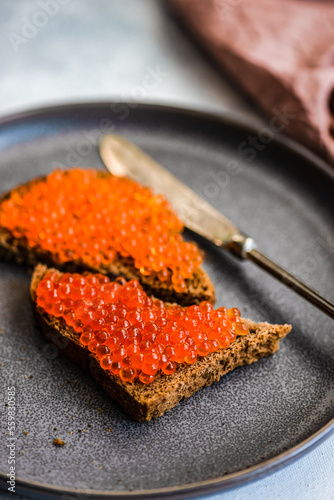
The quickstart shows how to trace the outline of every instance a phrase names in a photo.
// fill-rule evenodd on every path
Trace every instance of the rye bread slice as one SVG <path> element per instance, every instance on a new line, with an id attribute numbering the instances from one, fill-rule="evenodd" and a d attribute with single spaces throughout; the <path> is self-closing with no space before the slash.
<path id="1" fill-rule="evenodd" d="M 48 340 L 57 346 L 60 351 L 75 363 L 84 368 L 88 368 L 96 381 L 112 399 L 116 400 L 131 417 L 138 421 L 147 421 L 160 416 L 172 408 L 180 401 L 189 397 L 201 388 L 209 385 L 218 380 L 226 373 L 237 367 L 250 364 L 277 351 L 279 347 L 279 341 L 289 333 L 292 325 L 272 325 L 266 322 L 257 324 L 247 319 L 243 319 L 251 331 L 248 335 L 239 337 L 227 348 L 221 349 L 202 358 L 192 365 L 180 364 L 172 375 L 157 374 L 154 381 L 150 384 L 146 385 L 139 381 L 125 383 L 118 377 L 102 369 L 96 357 L 87 348 L 80 346 L 77 333 L 60 318 L 56 318 L 44 312 L 36 303 L 36 291 L 38 284 L 48 269 L 43 265 L 38 265 L 35 269 L 31 283 L 31 296 L 33 303 L 36 322 Z"/>
<path id="2" fill-rule="evenodd" d="M 135 279 L 139 281 L 147 293 L 168 302 L 175 302 L 181 305 L 186 305 L 197 304 L 205 300 L 214 304 L 215 300 L 215 289 L 209 277 L 201 267 L 196 268 L 191 278 L 186 280 L 187 287 L 185 292 L 179 293 L 174 290 L 171 281 L 162 282 L 155 276 L 143 276 L 135 266 L 132 258 L 125 258 L 119 255 L 110 264 L 97 267 L 90 266 L 79 260 L 75 260 L 64 263 L 57 260 L 56 255 L 44 250 L 40 247 L 30 248 L 25 238 L 16 238 L 5 228 L 0 226 L 0 259 L 26 265 L 33 267 L 40 262 L 65 272 L 98 272 L 107 275 L 112 278 L 122 276 L 128 280 Z M 36 183 L 45 181 L 45 177 L 40 177 L 21 185 L 6 193 L 0 197 L 0 211 L 1 209 L 1 203 L 6 199 L 14 192 L 23 193 L 28 190 Z M 111 175 L 107 173 L 99 172 L 100 177 L 107 177 Z"/>

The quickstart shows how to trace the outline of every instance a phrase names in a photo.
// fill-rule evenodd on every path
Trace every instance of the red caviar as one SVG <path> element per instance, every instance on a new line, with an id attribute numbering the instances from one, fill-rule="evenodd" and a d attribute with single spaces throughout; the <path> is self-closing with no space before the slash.
<path id="1" fill-rule="evenodd" d="M 53 271 L 48 271 L 40 282 L 37 288 L 37 305 L 49 314 L 63 318 L 66 323 L 74 329 L 82 345 L 87 347 L 99 360 L 102 368 L 120 377 L 123 382 L 131 382 L 137 378 L 145 384 L 152 383 L 158 371 L 168 375 L 173 374 L 179 363 L 192 364 L 200 357 L 229 346 L 238 335 L 247 335 L 249 331 L 248 326 L 241 322 L 239 309 L 214 308 L 207 302 L 185 308 L 178 306 L 167 307 L 162 301 L 149 298 L 138 282 L 134 280 L 127 282 L 121 277 L 112 282 L 106 276 L 99 274 L 87 274 L 83 275 L 66 273 L 61 275 Z M 62 290 L 66 290 L 66 299 L 62 298 Z"/>
<path id="2" fill-rule="evenodd" d="M 154 195 L 150 189 L 128 179 L 104 175 L 93 169 L 86 170 L 78 168 L 68 170 L 55 170 L 43 180 L 34 182 L 26 189 L 16 190 L 0 205 L 0 224 L 9 230 L 17 238 L 25 238 L 31 247 L 38 247 L 53 254 L 56 260 L 62 263 L 75 260 L 79 260 L 92 267 L 107 265 L 119 257 L 132 259 L 134 265 L 143 276 L 157 276 L 162 282 L 170 280 L 176 292 L 183 292 L 186 288 L 185 280 L 191 277 L 195 269 L 202 263 L 203 257 L 197 245 L 184 241 L 181 235 L 183 226 L 166 199 L 160 195 Z M 60 293 L 62 298 L 66 297 L 68 287 L 64 286 Z M 75 301 L 81 298 L 79 289 Z"/>

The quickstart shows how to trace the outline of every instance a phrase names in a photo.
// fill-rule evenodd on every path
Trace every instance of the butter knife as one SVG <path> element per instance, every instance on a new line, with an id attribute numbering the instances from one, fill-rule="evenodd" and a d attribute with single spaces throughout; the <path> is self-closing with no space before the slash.
<path id="1" fill-rule="evenodd" d="M 257 248 L 254 239 L 244 234 L 229 220 L 182 182 L 155 161 L 143 151 L 132 143 L 121 137 L 113 134 L 103 136 L 98 149 L 103 162 L 109 171 L 116 176 L 125 176 L 142 184 L 151 187 L 155 193 L 161 193 L 166 197 L 180 218 L 189 229 L 203 237 L 218 247 L 228 251 L 241 259 L 247 259 L 253 262 L 334 319 L 334 304 L 263 254 Z"/>

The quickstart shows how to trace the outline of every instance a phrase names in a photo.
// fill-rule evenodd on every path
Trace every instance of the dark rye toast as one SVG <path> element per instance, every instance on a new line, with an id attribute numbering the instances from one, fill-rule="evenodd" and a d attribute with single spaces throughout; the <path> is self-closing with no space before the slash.
<path id="1" fill-rule="evenodd" d="M 112 399 L 116 400 L 131 417 L 138 421 L 147 421 L 162 415 L 182 400 L 189 397 L 203 387 L 208 386 L 217 381 L 225 374 L 237 367 L 250 364 L 277 351 L 279 347 L 279 341 L 291 331 L 291 325 L 272 325 L 268 323 L 255 323 L 247 319 L 242 320 L 249 328 L 249 334 L 237 337 L 227 348 L 221 348 L 215 352 L 199 358 L 194 364 L 190 365 L 183 363 L 178 365 L 176 370 L 171 376 L 158 372 L 153 382 L 149 384 L 144 384 L 136 379 L 132 382 L 124 382 L 117 376 L 101 368 L 97 357 L 79 343 L 78 334 L 62 320 L 46 313 L 36 304 L 36 292 L 38 284 L 48 270 L 46 266 L 40 264 L 35 269 L 31 283 L 31 296 L 34 307 L 36 323 L 45 335 L 46 339 L 56 345 L 60 352 L 77 364 L 84 368 L 88 368 L 96 381 Z"/>
<path id="2" fill-rule="evenodd" d="M 40 262 L 65 272 L 81 272 L 86 271 L 103 273 L 113 278 L 121 276 L 128 280 L 135 279 L 139 281 L 147 293 L 168 302 L 175 302 L 182 305 L 198 304 L 202 301 L 208 301 L 214 304 L 215 300 L 215 289 L 209 277 L 201 267 L 195 268 L 193 275 L 188 279 L 185 280 L 186 284 L 186 290 L 180 293 L 175 291 L 170 280 L 163 282 L 158 279 L 156 275 L 144 276 L 134 265 L 134 260 L 130 257 L 122 257 L 119 253 L 114 260 L 106 265 L 94 266 L 90 266 L 79 260 L 73 260 L 64 263 L 58 260 L 55 254 L 44 250 L 38 246 L 31 248 L 27 245 L 25 238 L 17 238 L 8 230 L 0 225 L 0 259 L 33 267 Z M 45 177 L 39 177 L 19 186 L 4 194 L 0 198 L 0 212 L 2 202 L 9 198 L 14 192 L 23 193 L 27 191 L 36 183 L 45 181 Z M 111 176 L 107 173 L 99 172 L 99 176 L 104 177 Z"/>

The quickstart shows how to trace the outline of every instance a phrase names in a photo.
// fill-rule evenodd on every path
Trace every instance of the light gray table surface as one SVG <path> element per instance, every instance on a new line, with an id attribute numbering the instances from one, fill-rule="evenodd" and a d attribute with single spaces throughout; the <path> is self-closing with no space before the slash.
<path id="1" fill-rule="evenodd" d="M 86 101 L 112 100 L 140 101 L 174 105 L 225 113 L 237 113 L 259 124 L 266 123 L 265 119 L 204 56 L 165 12 L 162 2 L 153 0 L 0 0 L 0 116 L 41 106 Z M 334 500 L 334 435 L 309 453 L 283 469 L 253 483 L 210 497 L 216 500 L 256 500 L 264 498 L 274 500 Z M 13 498 L 13 494 L 0 491 L 0 497 L 6 500 Z"/>

